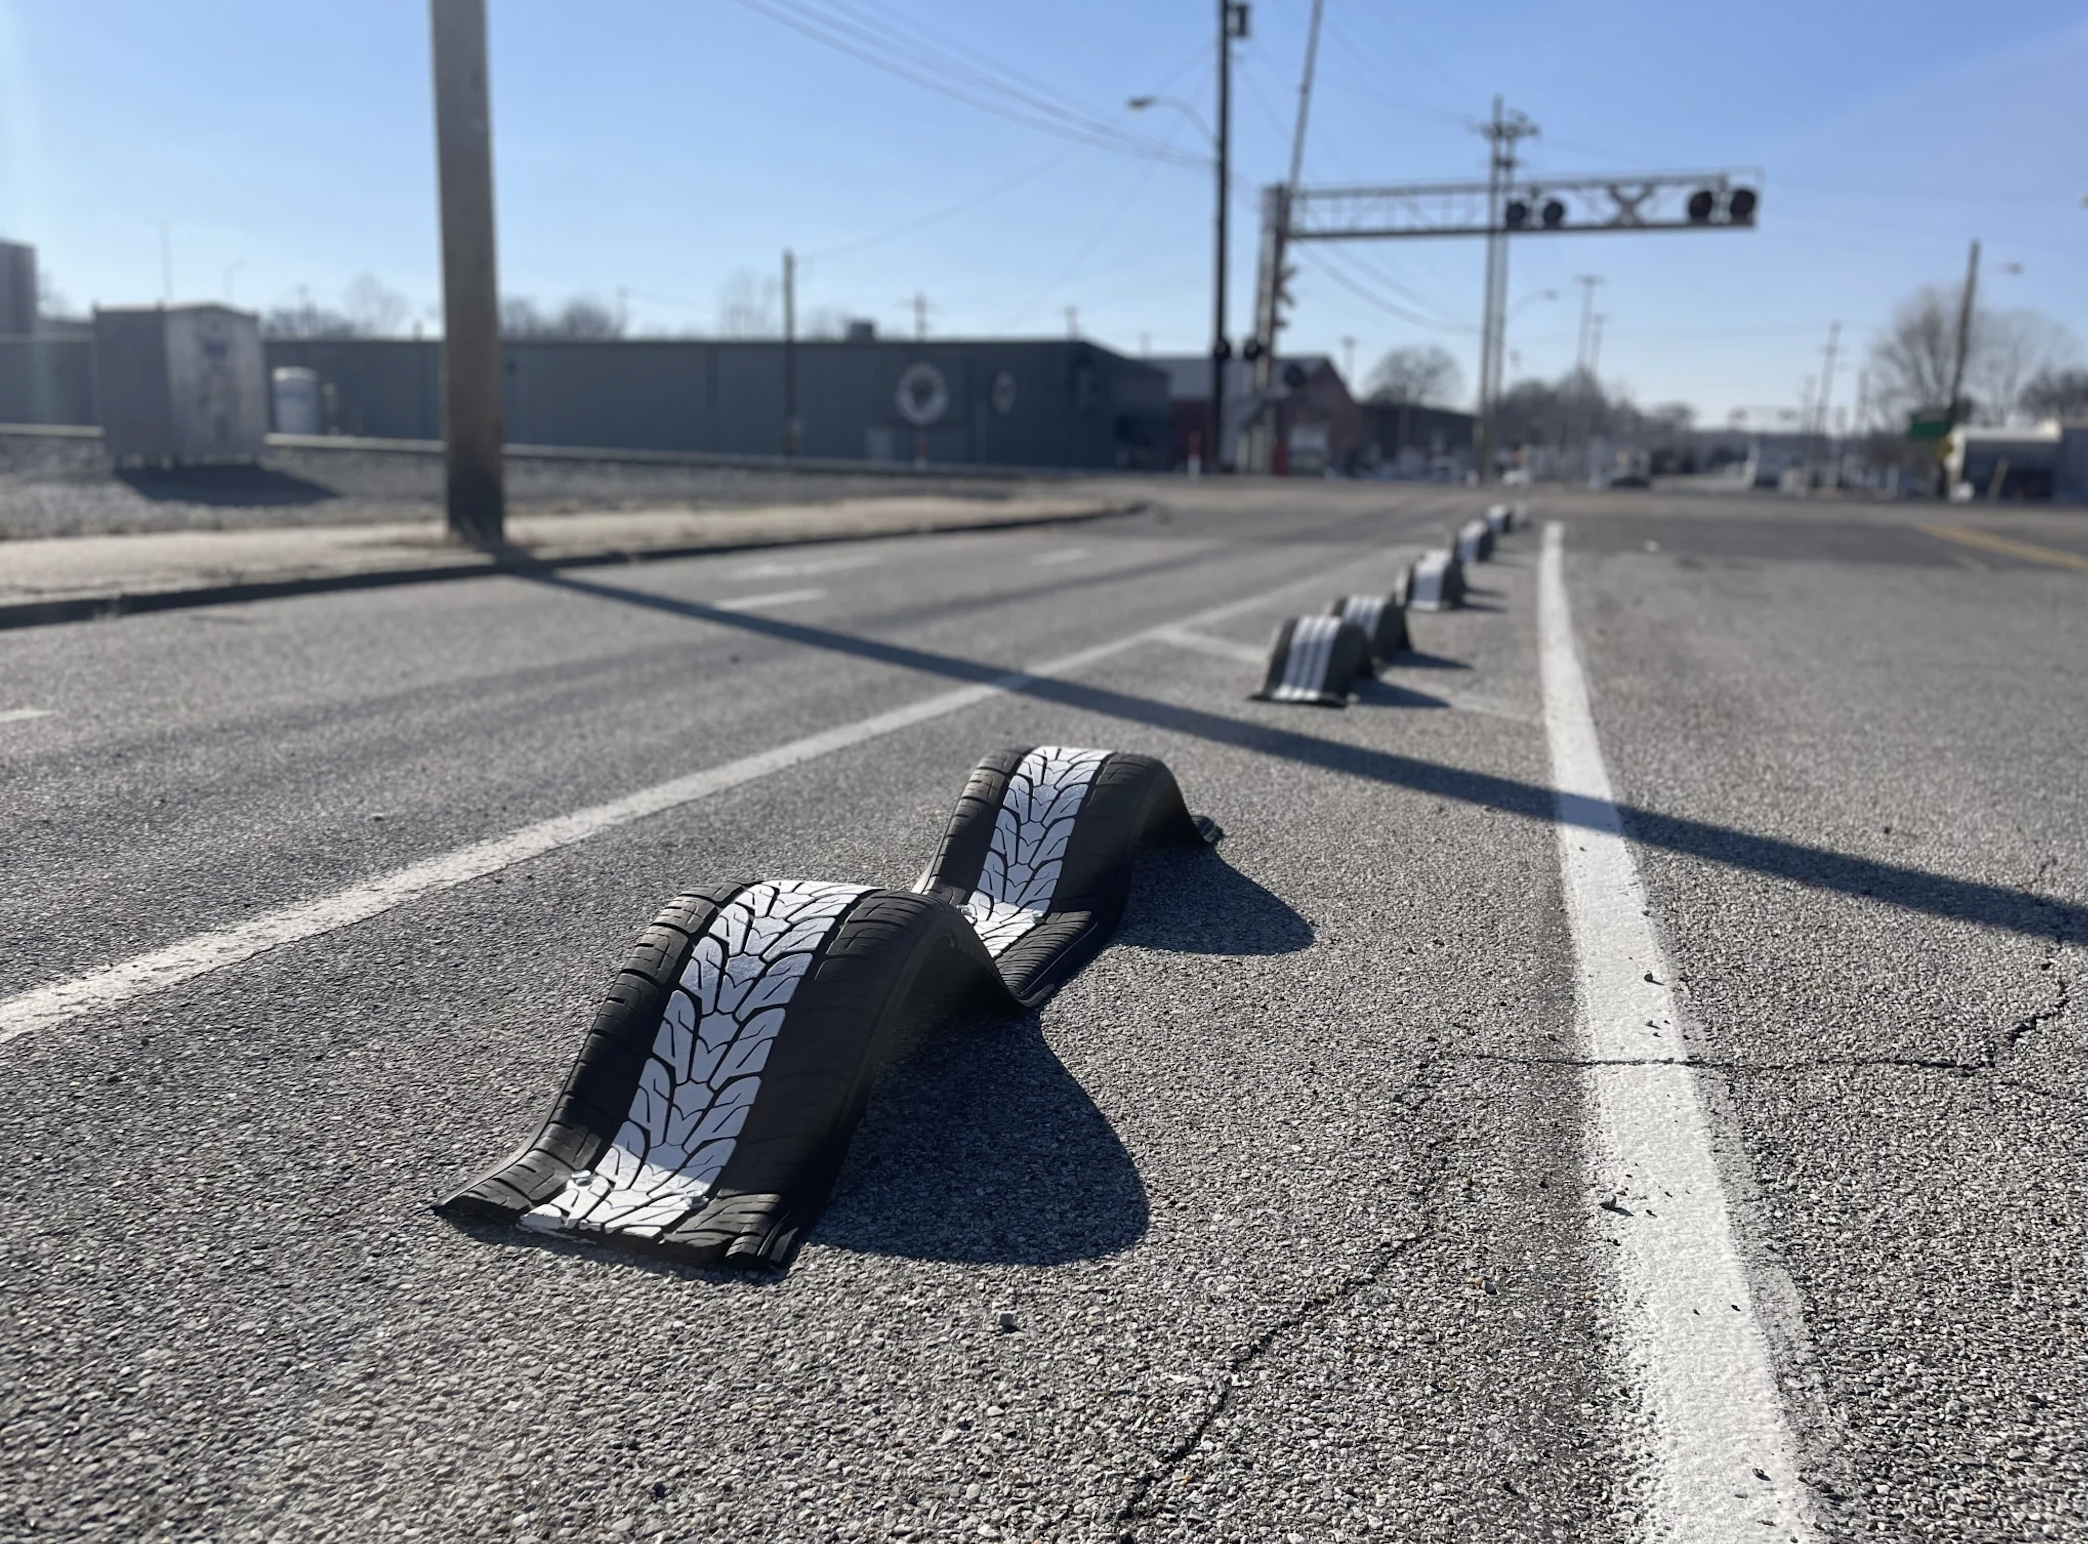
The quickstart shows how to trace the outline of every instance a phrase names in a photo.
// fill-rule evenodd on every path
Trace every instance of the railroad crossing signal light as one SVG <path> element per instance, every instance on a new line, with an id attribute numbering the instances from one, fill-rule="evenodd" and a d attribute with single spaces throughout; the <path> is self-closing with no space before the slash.
<path id="1" fill-rule="evenodd" d="M 1691 223 L 1700 225 L 1709 223 L 1716 208 L 1716 195 L 1709 189 L 1699 189 L 1692 194 L 1687 202 L 1687 214 Z"/>
<path id="2" fill-rule="evenodd" d="M 1556 198 L 1546 199 L 1541 211 L 1541 217 L 1544 228 L 1554 231 L 1563 225 L 1567 212 L 1565 204 Z"/>
<path id="3" fill-rule="evenodd" d="M 1727 212 L 1729 222 L 1736 225 L 1752 225 L 1758 202 L 1758 195 L 1754 189 L 1746 187 L 1735 188 L 1727 197 Z"/>
<path id="4" fill-rule="evenodd" d="M 1505 223 L 1511 229 L 1522 229 L 1528 224 L 1531 211 L 1528 203 L 1520 199 L 1513 199 L 1507 205 L 1505 211 Z"/>

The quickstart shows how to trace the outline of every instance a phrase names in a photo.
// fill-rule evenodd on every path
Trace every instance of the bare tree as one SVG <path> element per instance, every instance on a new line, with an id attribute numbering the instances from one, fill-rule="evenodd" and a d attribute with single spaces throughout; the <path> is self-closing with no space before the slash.
<path id="1" fill-rule="evenodd" d="M 815 341 L 837 341 L 845 338 L 851 313 L 842 308 L 828 306 L 814 308 L 801 314 L 800 333 L 803 338 Z"/>
<path id="2" fill-rule="evenodd" d="M 339 339 L 360 336 L 356 323 L 343 312 L 320 306 L 313 301 L 308 290 L 300 286 L 296 305 L 271 307 L 261 318 L 261 331 L 265 337 L 287 339 Z"/>
<path id="3" fill-rule="evenodd" d="M 2025 413 L 2034 419 L 2088 420 L 2088 369 L 2057 369 L 2047 368 L 2031 379 L 2022 390 L 2020 401 Z"/>
<path id="4" fill-rule="evenodd" d="M 48 271 L 39 271 L 37 286 L 37 311 L 39 318 L 63 320 L 77 320 L 77 315 L 68 299 L 57 286 Z"/>
<path id="5" fill-rule="evenodd" d="M 1879 410 L 1889 415 L 1922 412 L 1941 413 L 1947 409 L 1956 354 L 1957 293 L 1929 284 L 1901 303 L 1881 337 L 1873 344 L 1870 355 L 1871 389 Z"/>
<path id="6" fill-rule="evenodd" d="M 342 313 L 357 336 L 393 336 L 401 331 L 413 308 L 408 297 L 387 287 L 372 274 L 365 273 L 352 280 L 344 291 Z"/>
<path id="7" fill-rule="evenodd" d="M 1463 394 L 1462 372 L 1455 358 L 1439 345 L 1395 347 L 1381 358 L 1369 378 L 1368 400 L 1385 403 L 1445 406 L 1459 399 Z"/>
<path id="8" fill-rule="evenodd" d="M 570 298 L 556 313 L 544 311 L 531 297 L 509 296 L 501 300 L 501 331 L 504 338 L 532 340 L 606 340 L 624 336 L 624 326 L 617 314 L 598 300 L 586 296 Z"/>
<path id="9" fill-rule="evenodd" d="M 2063 324 L 2036 310 L 2020 309 L 1994 312 L 1980 311 L 1975 315 L 1973 346 L 1966 370 L 1970 396 L 1983 407 L 1979 421 L 1998 424 L 2033 415 L 2022 398 L 2031 381 L 2078 356 L 2078 345 Z"/>
<path id="10" fill-rule="evenodd" d="M 1916 413 L 1942 414 L 1948 410 L 1951 384 L 1957 361 L 1957 335 L 1962 289 L 1927 285 L 1903 302 L 1870 352 L 1872 399 L 1887 417 Z M 1997 311 L 1976 307 L 1971 317 L 1962 391 L 1964 416 L 1978 423 L 2001 424 L 2028 410 L 2022 395 L 2033 379 L 2069 361 L 2079 350 L 2070 333 L 2054 319 L 2033 309 Z"/>
<path id="11" fill-rule="evenodd" d="M 780 335 L 780 286 L 775 278 L 761 276 L 745 268 L 735 271 L 719 289 L 718 328 L 720 335 L 729 338 L 754 338 Z"/>

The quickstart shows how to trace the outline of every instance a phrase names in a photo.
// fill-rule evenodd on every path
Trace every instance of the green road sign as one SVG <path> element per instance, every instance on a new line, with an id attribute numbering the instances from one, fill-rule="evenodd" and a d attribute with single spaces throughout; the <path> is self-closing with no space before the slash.
<path id="1" fill-rule="evenodd" d="M 1943 439 L 1949 432 L 1951 426 L 1948 417 L 1926 418 L 1916 415 L 1909 418 L 1908 438 L 1917 441 L 1931 441 Z"/>

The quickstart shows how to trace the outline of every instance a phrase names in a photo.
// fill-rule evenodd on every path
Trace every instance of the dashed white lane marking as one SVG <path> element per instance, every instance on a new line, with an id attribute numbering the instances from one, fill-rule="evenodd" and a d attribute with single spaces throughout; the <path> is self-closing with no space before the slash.
<path id="1" fill-rule="evenodd" d="M 884 553 L 855 553 L 791 560 L 766 560 L 735 568 L 726 576 L 737 581 L 791 577 L 847 571 L 874 566 L 886 561 Z"/>
<path id="2" fill-rule="evenodd" d="M 445 891 L 658 813 L 688 804 L 828 755 L 949 714 L 1046 677 L 1062 676 L 1145 644 L 1166 631 L 1216 621 L 1267 605 L 1273 597 L 1308 587 L 1323 587 L 1353 564 L 1331 570 L 1036 665 L 830 729 L 440 855 L 318 898 L 281 907 L 244 921 L 194 936 L 81 976 L 0 999 L 0 1044 L 254 958 L 272 949 L 348 927 L 433 893 Z"/>
<path id="3" fill-rule="evenodd" d="M 733 612 L 748 612 L 771 609 L 823 599 L 829 592 L 821 588 L 798 589 L 732 597 L 708 602 L 718 610 Z"/>
<path id="4" fill-rule="evenodd" d="M 1594 724 L 1565 594 L 1561 529 L 1554 521 L 1545 527 L 1539 573 L 1539 626 L 1545 722 L 1551 755 L 1566 906 L 1576 957 L 1577 995 L 1588 1073 L 1593 1217 L 1615 1247 L 1624 1355 L 1644 1425 L 1626 1439 L 1639 1446 L 1642 1538 L 1675 1544 L 1813 1539 L 1792 1436 L 1734 1237 L 1693 1072 L 1677 1053 L 1678 1023 L 1667 965 L 1648 919 L 1646 894 L 1625 838 Z"/>
<path id="5" fill-rule="evenodd" d="M 8 710 L 0 710 L 0 724 L 38 719 L 44 717 L 53 716 L 54 710 L 35 708 L 20 708 Z"/>
<path id="6" fill-rule="evenodd" d="M 1031 557 L 1029 561 L 1032 566 L 1050 566 L 1078 561 L 1090 555 L 1091 549 L 1086 547 L 1072 547 L 1044 552 Z"/>

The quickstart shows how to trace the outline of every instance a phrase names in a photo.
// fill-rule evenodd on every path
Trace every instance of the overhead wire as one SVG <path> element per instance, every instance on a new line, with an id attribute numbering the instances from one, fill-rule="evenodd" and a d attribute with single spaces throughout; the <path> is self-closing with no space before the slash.
<path id="1" fill-rule="evenodd" d="M 1411 325 L 1434 331 L 1461 336 L 1476 333 L 1478 329 L 1467 324 L 1454 324 L 1438 320 L 1407 310 L 1374 291 L 1343 268 L 1330 252 L 1313 249 L 1299 249 L 1299 255 L 1328 277 L 1367 303 Z"/>
<path id="2" fill-rule="evenodd" d="M 1053 100 L 1008 76 L 996 77 L 927 42 L 905 39 L 892 29 L 869 26 L 807 0 L 738 0 L 739 4 L 824 45 L 947 98 L 1029 128 L 1116 153 L 1186 167 L 1202 168 L 1208 159 L 1126 131 L 1081 109 Z M 919 57 L 907 58 L 893 54 L 894 45 L 915 50 Z"/>
<path id="3" fill-rule="evenodd" d="M 1070 145 L 1016 174 L 923 214 L 866 237 L 801 255 L 799 261 L 805 265 L 856 253 L 926 228 L 954 215 L 988 202 L 1062 165 L 1081 147 Z"/>

